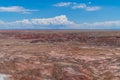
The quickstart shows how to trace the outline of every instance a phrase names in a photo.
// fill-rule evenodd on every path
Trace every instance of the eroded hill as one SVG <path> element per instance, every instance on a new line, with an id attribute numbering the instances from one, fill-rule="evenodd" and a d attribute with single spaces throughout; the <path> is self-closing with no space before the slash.
<path id="1" fill-rule="evenodd" d="M 120 80 L 120 47 L 119 49 L 120 43 L 120 31 L 106 31 L 108 32 L 102 31 L 0 31 L 0 73 L 3 74 L 9 75 L 9 79 L 12 80 Z"/>

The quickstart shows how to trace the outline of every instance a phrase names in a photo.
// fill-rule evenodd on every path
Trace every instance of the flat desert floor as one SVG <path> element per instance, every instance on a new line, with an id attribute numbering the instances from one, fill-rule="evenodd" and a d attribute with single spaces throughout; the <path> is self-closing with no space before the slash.
<path id="1" fill-rule="evenodd" d="M 26 31 L 28 30 L 21 31 L 15 30 L 17 31 L 11 31 L 13 30 L 7 31 L 8 30 L 4 31 L 0 31 L 0 80 L 120 80 L 120 31 L 91 31 L 83 30 L 85 31 L 67 30 L 40 30 L 36 30 Z"/>

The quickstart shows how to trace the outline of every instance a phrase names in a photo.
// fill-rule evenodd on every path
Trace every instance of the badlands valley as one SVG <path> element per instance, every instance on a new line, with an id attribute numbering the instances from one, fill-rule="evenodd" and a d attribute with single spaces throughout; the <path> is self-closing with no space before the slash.
<path id="1" fill-rule="evenodd" d="M 6 30 L 4 31 L 0 31 L 0 80 L 120 80 L 120 31 L 89 31 L 85 30 L 81 31 L 75 30 L 31 30 L 30 31 L 24 30 L 19 31 L 15 30 L 15 31 L 10 30 Z"/>

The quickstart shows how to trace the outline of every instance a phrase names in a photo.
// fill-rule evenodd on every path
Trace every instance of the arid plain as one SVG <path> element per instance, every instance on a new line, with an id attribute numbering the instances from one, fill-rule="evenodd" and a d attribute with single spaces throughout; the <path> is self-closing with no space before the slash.
<path id="1" fill-rule="evenodd" d="M 33 30 L 28 31 L 26 30 L 22 31 L 15 30 L 17 31 L 8 30 L 10 31 L 5 30 L 7 31 L 0 31 L 0 80 L 120 80 L 120 31 L 89 31 L 85 30 L 81 31 L 77 30 Z"/>

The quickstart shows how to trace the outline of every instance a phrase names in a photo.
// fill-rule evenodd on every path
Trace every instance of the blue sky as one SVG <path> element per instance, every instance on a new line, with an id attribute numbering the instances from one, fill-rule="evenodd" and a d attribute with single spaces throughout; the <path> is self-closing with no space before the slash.
<path id="1" fill-rule="evenodd" d="M 0 0 L 0 29 L 120 29 L 120 0 L 112 1 L 114 0 Z"/>

